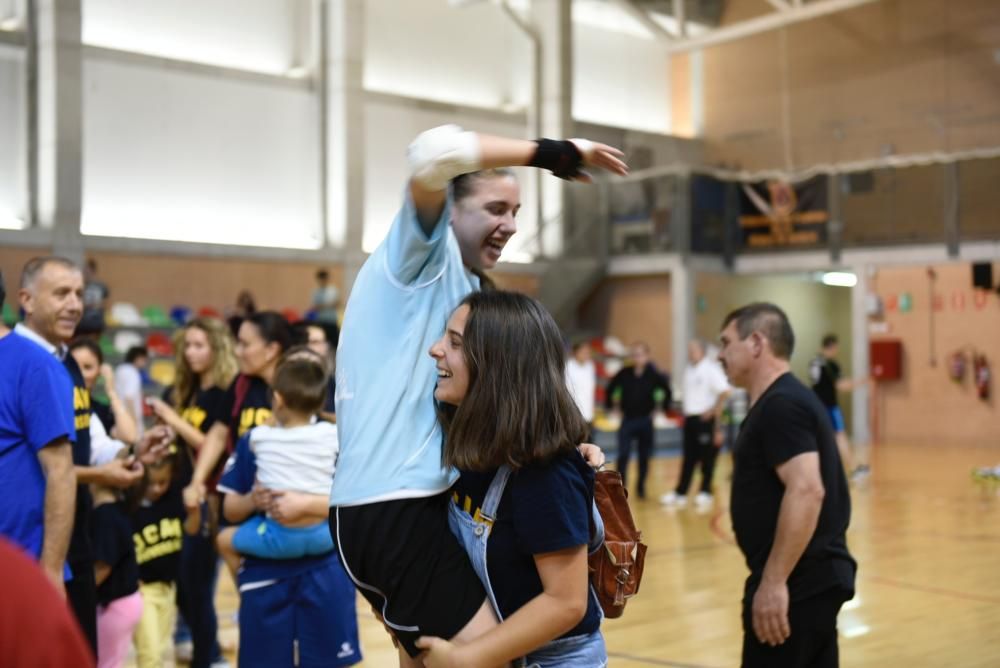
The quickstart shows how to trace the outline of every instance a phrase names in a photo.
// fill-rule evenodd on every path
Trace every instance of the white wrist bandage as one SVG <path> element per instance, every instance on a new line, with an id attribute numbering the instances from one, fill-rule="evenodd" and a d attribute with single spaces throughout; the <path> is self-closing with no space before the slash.
<path id="1" fill-rule="evenodd" d="M 423 132 L 408 146 L 408 158 L 411 169 L 411 178 L 425 188 L 432 191 L 445 190 L 451 179 L 462 174 L 480 170 L 480 153 L 478 137 L 475 133 L 464 131 L 456 125 L 444 125 Z"/>

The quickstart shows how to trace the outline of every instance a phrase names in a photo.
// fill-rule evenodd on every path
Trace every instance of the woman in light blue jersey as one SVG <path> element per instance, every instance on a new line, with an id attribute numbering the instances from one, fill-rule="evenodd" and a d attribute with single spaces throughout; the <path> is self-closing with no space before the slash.
<path id="1" fill-rule="evenodd" d="M 602 611 L 589 583 L 588 545 L 600 546 L 603 530 L 593 519 L 594 473 L 576 449 L 590 429 L 572 398 L 564 378 L 565 353 L 560 332 L 551 315 L 535 300 L 515 292 L 488 291 L 469 295 L 450 317 L 444 336 L 429 349 L 440 377 L 435 393 L 447 433 L 444 460 L 461 471 L 448 512 L 451 529 L 461 541 L 502 624 L 461 647 L 439 638 L 420 638 L 418 646 L 429 651 L 423 659 L 426 668 L 498 665 L 525 657 L 514 665 L 542 668 L 602 668 L 608 661 L 600 626 Z"/>
<path id="2" fill-rule="evenodd" d="M 587 141 L 513 140 L 465 132 L 451 125 L 424 132 L 410 146 L 411 179 L 405 190 L 403 204 L 385 240 L 368 259 L 356 279 L 345 313 L 338 355 L 336 403 L 341 450 L 331 492 L 330 527 L 342 561 L 356 586 L 383 618 L 400 643 L 400 665 L 418 665 L 416 639 L 423 635 L 452 639 L 461 644 L 497 624 L 481 583 L 447 524 L 448 492 L 458 473 L 441 462 L 443 437 L 434 406 L 435 367 L 425 352 L 440 335 L 441 326 L 464 297 L 481 288 L 481 271 L 493 268 L 516 227 L 515 217 L 520 206 L 519 187 L 511 172 L 501 168 L 518 165 L 545 168 L 565 179 L 588 180 L 581 168 L 588 165 L 623 174 L 627 171 L 617 149 Z"/>

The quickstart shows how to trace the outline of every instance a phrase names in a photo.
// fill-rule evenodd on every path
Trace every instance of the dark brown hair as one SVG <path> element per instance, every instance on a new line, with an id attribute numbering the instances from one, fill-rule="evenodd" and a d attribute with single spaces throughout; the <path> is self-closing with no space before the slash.
<path id="1" fill-rule="evenodd" d="M 318 413 L 323 407 L 326 399 L 328 376 L 325 368 L 320 360 L 308 358 L 298 354 L 293 358 L 284 358 L 276 368 L 272 388 L 275 393 L 280 394 L 285 405 L 291 410 L 299 413 L 312 415 Z"/>
<path id="2" fill-rule="evenodd" d="M 496 178 L 509 178 L 517 180 L 516 174 L 511 168 L 504 167 L 479 170 L 459 175 L 451 180 L 452 197 L 455 202 L 461 201 L 472 194 L 474 190 L 475 183 L 480 180 Z"/>
<path id="3" fill-rule="evenodd" d="M 772 351 L 777 358 L 789 360 L 794 350 L 795 338 L 789 321 L 784 311 L 775 304 L 763 302 L 756 302 L 742 307 L 733 311 L 727 315 L 722 324 L 722 329 L 726 328 L 731 322 L 735 321 L 737 331 L 741 340 L 745 339 L 756 331 L 761 333 L 769 342 Z"/>
<path id="4" fill-rule="evenodd" d="M 69 345 L 67 350 L 71 353 L 78 349 L 86 349 L 94 356 L 98 363 L 100 365 L 104 363 L 104 356 L 99 344 L 92 339 L 83 338 L 74 339 Z"/>
<path id="5" fill-rule="evenodd" d="M 564 375 L 565 353 L 561 334 L 554 320 L 539 302 L 521 294 L 503 291 L 474 292 L 461 303 L 471 308 L 463 335 L 463 353 L 469 372 L 468 392 L 460 404 L 452 410 L 442 407 L 440 417 L 446 433 L 444 464 L 470 470 L 487 471 L 504 464 L 517 468 L 545 462 L 560 454 L 571 452 L 586 438 L 589 429 L 567 389 Z"/>

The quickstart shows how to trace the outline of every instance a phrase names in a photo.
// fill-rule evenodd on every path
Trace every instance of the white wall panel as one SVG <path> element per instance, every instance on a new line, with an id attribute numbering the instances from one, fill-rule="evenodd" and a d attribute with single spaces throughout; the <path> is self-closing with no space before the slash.
<path id="1" fill-rule="evenodd" d="M 619 32 L 597 28 L 577 21 L 574 26 L 574 44 L 573 117 L 579 121 L 658 133 L 670 133 L 670 106 L 669 63 L 667 55 L 659 42 L 639 38 Z"/>
<path id="2" fill-rule="evenodd" d="M 466 105 L 495 108 L 505 103 L 523 106 L 529 97 L 529 42 L 492 2 L 480 2 L 461 7 L 452 7 L 447 0 L 368 0 L 366 4 L 365 89 Z"/>
<path id="3" fill-rule="evenodd" d="M 27 217 L 26 210 L 27 200 L 26 166 L 25 85 L 23 55 L 22 50 L 9 47 L 0 47 L 0 229 L 21 229 Z"/>
<path id="4" fill-rule="evenodd" d="M 84 234 L 312 249 L 321 245 L 318 109 L 313 92 L 261 82 L 243 81 L 91 58 L 84 65 L 83 230 Z"/>
<path id="5" fill-rule="evenodd" d="M 306 11 L 308 0 L 83 0 L 83 40 L 85 44 L 197 62 L 283 75 L 294 63 L 298 36 L 299 12 Z"/>

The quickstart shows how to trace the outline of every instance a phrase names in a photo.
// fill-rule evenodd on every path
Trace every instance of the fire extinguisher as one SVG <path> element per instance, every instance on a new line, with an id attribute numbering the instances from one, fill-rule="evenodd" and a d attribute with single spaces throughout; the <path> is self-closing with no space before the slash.
<path id="1" fill-rule="evenodd" d="M 980 399 L 984 400 L 988 400 L 990 395 L 990 384 L 991 374 L 988 362 L 985 355 L 980 354 L 975 356 L 974 361 L 974 376 L 977 393 Z"/>

